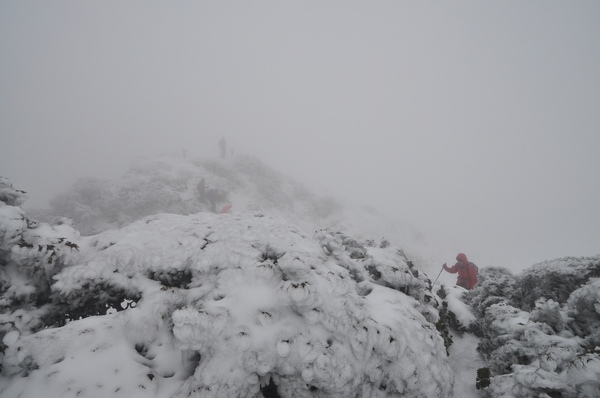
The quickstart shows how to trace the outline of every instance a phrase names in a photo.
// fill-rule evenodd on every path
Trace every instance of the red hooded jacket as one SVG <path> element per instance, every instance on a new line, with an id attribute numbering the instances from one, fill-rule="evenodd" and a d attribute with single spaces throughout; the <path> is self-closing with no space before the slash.
<path id="1" fill-rule="evenodd" d="M 476 266 L 472 263 L 468 262 L 466 255 L 463 253 L 459 253 L 456 258 L 458 262 L 451 267 L 447 267 L 444 263 L 443 268 L 450 273 L 458 273 L 457 281 L 456 284 L 469 290 L 473 288 L 477 282 L 477 276 L 478 272 Z"/>

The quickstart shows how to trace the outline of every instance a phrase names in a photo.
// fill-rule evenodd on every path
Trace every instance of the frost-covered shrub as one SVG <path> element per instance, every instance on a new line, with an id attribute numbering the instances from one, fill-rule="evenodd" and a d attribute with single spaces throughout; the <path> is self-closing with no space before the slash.
<path id="1" fill-rule="evenodd" d="M 451 331 L 456 335 L 461 336 L 470 330 L 471 326 L 475 319 L 468 307 L 463 301 L 464 293 L 464 289 L 456 287 L 446 287 L 442 286 L 438 289 L 437 294 L 441 303 L 438 307 L 439 315 L 439 319 L 436 324 L 437 329 L 443 337 L 447 351 L 453 342 Z"/>
<path id="2" fill-rule="evenodd" d="M 108 181 L 95 178 L 80 178 L 67 192 L 58 195 L 50 201 L 53 210 L 53 214 L 67 217 L 73 220 L 83 234 L 87 235 L 100 232 L 118 221 L 119 217 L 119 212 L 118 207 L 114 206 L 115 200 L 112 185 Z"/>
<path id="3" fill-rule="evenodd" d="M 477 370 L 476 385 L 476 389 L 479 390 L 484 389 L 489 386 L 490 382 L 490 372 L 489 368 L 480 368 Z"/>
<path id="4" fill-rule="evenodd" d="M 570 387 L 567 394 L 564 394 L 565 397 L 593 397 L 598 396 L 600 389 L 600 347 L 596 346 L 593 350 L 578 355 L 567 364 L 563 372 L 567 385 Z"/>
<path id="5" fill-rule="evenodd" d="M 436 292 L 442 301 L 441 309 L 439 307 L 439 319 L 436 323 L 436 328 L 444 340 L 444 344 L 446 348 L 446 352 L 449 353 L 449 349 L 453 342 L 452 336 L 450 332 L 451 329 L 458 326 L 461 333 L 463 331 L 461 326 L 457 319 L 455 314 L 448 309 L 447 295 L 445 290 L 443 286 Z"/>
<path id="6" fill-rule="evenodd" d="M 576 258 L 574 257 L 566 257 L 555 260 L 542 262 L 531 267 L 524 271 L 519 277 L 514 289 L 514 293 L 513 304 L 524 310 L 529 311 L 535 307 L 535 302 L 540 298 L 552 299 L 554 301 L 560 303 L 565 303 L 569 297 L 571 293 L 585 283 L 591 277 L 600 277 L 600 257 L 594 257 Z"/>
<path id="7" fill-rule="evenodd" d="M 568 307 L 568 315 L 572 320 L 569 324 L 570 329 L 578 336 L 584 339 L 584 344 L 589 350 L 593 350 L 597 347 L 600 347 L 600 278 L 594 278 L 585 285 L 574 291 L 569 298 L 567 303 Z"/>
<path id="8" fill-rule="evenodd" d="M 516 280 L 515 276 L 508 269 L 500 267 L 484 267 L 479 270 L 477 285 L 465 295 L 465 300 L 472 308 L 477 318 L 484 318 L 487 308 L 494 304 L 510 302 L 515 286 Z"/>
<path id="9" fill-rule="evenodd" d="M 15 189 L 9 179 L 5 177 L 0 176 L 0 201 L 6 205 L 13 206 L 21 206 L 25 201 L 27 197 L 25 191 Z"/>
<path id="10" fill-rule="evenodd" d="M 62 269 L 54 276 L 51 293 L 64 304 L 79 308 L 74 299 L 91 306 L 90 297 L 103 306 L 91 308 L 98 316 L 77 318 L 72 315 L 65 327 L 45 329 L 33 334 L 11 334 L 7 341 L 5 367 L 0 377 L 0 395 L 62 397 L 90 396 L 259 397 L 265 393 L 281 397 L 451 397 L 453 376 L 441 337 L 435 329 L 437 299 L 429 291 L 429 279 L 408 265 L 395 247 L 364 246 L 345 235 L 319 231 L 313 239 L 286 222 L 258 215 L 217 215 L 201 213 L 188 216 L 162 214 L 148 217 L 119 230 L 110 231 L 78 241 L 81 252 L 80 261 Z M 118 296 L 131 304 L 133 293 L 138 304 L 118 312 L 102 314 L 110 297 Z"/>
<path id="11" fill-rule="evenodd" d="M 171 179 L 149 179 L 131 179 L 129 184 L 119 186 L 116 196 L 116 200 L 120 205 L 121 211 L 132 220 L 136 220 L 145 216 L 164 212 L 168 212 L 172 209 L 177 209 L 181 207 L 180 202 L 181 200 L 176 190 L 171 187 Z"/>
<path id="12" fill-rule="evenodd" d="M 56 308 L 51 305 L 52 300 L 51 287 L 54 276 L 70 265 L 79 254 L 78 233 L 66 224 L 54 227 L 28 218 L 23 210 L 15 205 L 24 203 L 23 191 L 12 189 L 12 185 L 3 178 L 0 182 L 1 199 L 0 204 L 0 334 L 1 348 L 12 342 L 16 336 L 28 334 L 57 323 L 60 315 L 56 313 Z M 0 366 L 3 369 L 5 360 L 4 349 L 0 349 Z"/>
<path id="13" fill-rule="evenodd" d="M 600 352 L 597 348 L 600 342 L 600 286 L 598 277 L 600 257 L 579 258 L 563 258 L 538 264 L 515 277 L 514 290 L 506 289 L 496 296 L 475 289 L 469 296 L 470 302 L 482 318 L 478 320 L 482 337 L 478 350 L 490 363 L 491 377 L 489 386 L 484 390 L 487 397 L 513 396 L 518 397 L 544 396 L 557 397 L 594 397 L 600 395 Z M 477 297 L 482 302 L 490 302 L 489 297 L 497 297 L 498 303 L 478 307 Z"/>
<path id="14" fill-rule="evenodd" d="M 496 304 L 489 308 L 486 317 L 488 321 L 487 325 L 491 330 L 490 334 L 496 337 L 487 340 L 493 351 L 488 350 L 487 355 L 491 363 L 490 369 L 493 376 L 487 391 L 493 397 L 508 393 L 518 397 L 543 396 L 543 394 L 565 394 L 573 388 L 566 382 L 565 371 L 570 364 L 582 351 L 578 339 L 574 339 L 572 335 L 557 336 L 551 327 L 545 323 L 535 322 L 529 319 L 529 314 L 504 304 Z"/>
<path id="15" fill-rule="evenodd" d="M 482 330 L 485 330 L 485 337 L 481 339 L 477 350 L 488 360 L 495 359 L 496 350 L 513 341 L 517 335 L 521 333 L 528 319 L 529 314 L 504 303 L 492 304 L 487 310 L 484 318 L 480 320 Z M 502 374 L 510 371 L 511 361 L 515 357 L 515 363 L 523 363 L 529 361 L 530 356 L 525 355 L 512 347 L 505 348 L 503 353 L 499 353 L 505 358 L 508 352 L 513 357 L 505 361 L 497 361 L 493 364 L 492 369 L 494 374 Z"/>
<path id="16" fill-rule="evenodd" d="M 430 290 L 431 282 L 426 274 L 418 271 L 411 262 L 407 260 L 403 251 L 389 247 L 389 243 L 375 247 L 363 244 L 339 232 L 333 233 L 322 229 L 317 234 L 320 243 L 326 253 L 332 256 L 344 267 L 349 271 L 351 276 L 359 284 L 358 288 L 364 290 L 361 283 L 366 281 L 397 290 L 415 299 L 420 303 L 422 312 L 431 322 L 436 323 L 439 316 L 437 311 L 431 311 L 438 304 Z"/>
<path id="17" fill-rule="evenodd" d="M 3 278 L 1 282 L 5 290 L 1 291 L 5 300 L 10 297 L 18 302 L 29 296 L 26 301 L 43 301 L 42 297 L 47 294 L 53 277 L 72 261 L 72 256 L 80 250 L 75 242 L 79 237 L 77 232 L 68 225 L 51 226 L 28 218 L 23 210 L 19 207 L 0 202 L 0 262 Z M 21 191 L 15 190 L 14 194 L 8 194 L 3 197 L 16 198 Z M 4 193 L 8 191 L 5 186 Z"/>
<path id="18" fill-rule="evenodd" d="M 93 316 L 104 315 L 111 312 L 118 312 L 126 309 L 135 307 L 140 298 L 140 291 L 134 287 L 125 288 L 102 281 L 102 282 L 89 281 L 81 286 L 77 289 L 64 289 L 60 279 L 53 287 L 55 291 L 53 295 L 52 310 L 52 322 L 47 322 L 53 325 L 61 326 L 71 321 L 82 319 Z"/>
<path id="19" fill-rule="evenodd" d="M 487 309 L 494 304 L 507 303 L 511 303 L 511 299 L 516 281 L 515 277 L 508 269 L 499 267 L 486 267 L 480 269 L 478 277 L 478 283 L 473 289 L 465 294 L 464 299 L 470 305 L 477 320 L 470 325 L 470 330 L 479 337 L 486 337 L 487 330 L 484 324 Z M 489 352 L 489 347 L 482 347 L 483 352 Z M 485 341 L 483 345 L 489 345 Z"/>
<path id="20" fill-rule="evenodd" d="M 52 207 L 51 214 L 70 218 L 83 235 L 91 235 L 113 228 L 117 228 L 149 215 L 164 212 L 180 214 L 188 214 L 208 209 L 208 205 L 200 201 L 196 187 L 202 175 L 202 170 L 194 171 L 187 163 L 179 164 L 180 158 L 167 158 L 159 159 L 143 159 L 134 164 L 121 179 L 113 182 L 92 178 L 81 178 L 66 192 L 55 197 L 50 203 Z M 214 182 L 210 179 L 211 187 Z"/>
<path id="21" fill-rule="evenodd" d="M 564 331 L 567 329 L 567 323 L 569 319 L 565 311 L 561 308 L 560 304 L 552 300 L 546 300 L 545 298 L 541 298 L 536 301 L 535 308 L 531 311 L 530 320 L 536 322 L 545 324 L 551 327 L 556 334 Z"/>

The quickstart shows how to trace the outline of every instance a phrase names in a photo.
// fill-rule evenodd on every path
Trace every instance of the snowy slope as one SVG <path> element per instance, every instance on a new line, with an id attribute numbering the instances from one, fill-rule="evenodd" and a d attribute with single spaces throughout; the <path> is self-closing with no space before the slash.
<path id="1" fill-rule="evenodd" d="M 31 219 L 20 207 L 26 196 L 0 178 L 0 335 L 4 352 L 0 352 L 0 397 L 160 396 L 335 397 L 442 396 L 471 397 L 600 397 L 600 256 L 581 258 L 569 257 L 536 264 L 517 276 L 503 268 L 481 268 L 479 283 L 473 291 L 438 284 L 432 294 L 426 266 L 429 254 L 425 240 L 411 228 L 368 209 L 319 196 L 249 156 L 225 161 L 191 161 L 179 156 L 142 160 L 117 182 L 84 179 L 54 201 L 54 216 L 68 215 L 85 234 L 84 238 L 64 217 L 51 225 Z M 208 203 L 199 200 L 195 185 L 204 177 L 208 186 L 223 190 L 234 207 L 229 214 L 212 214 Z"/>
<path id="2" fill-rule="evenodd" d="M 281 397 L 388 397 L 395 396 L 452 397 L 453 376 L 440 335 L 436 331 L 437 312 L 426 276 L 414 270 L 395 246 L 362 244 L 344 235 L 325 231 L 309 234 L 285 220 L 256 214 L 217 214 L 201 213 L 193 215 L 151 215 L 124 228 L 77 240 L 79 251 L 54 278 L 54 302 L 66 302 L 81 319 L 68 321 L 65 327 L 44 329 L 32 334 L 14 329 L 5 336 L 6 353 L 0 387 L 1 396 L 90 397 L 108 396 L 259 397 L 266 385 L 275 386 Z M 115 297 L 129 308 L 112 308 Z M 92 316 L 100 309 L 109 307 L 105 315 Z"/>

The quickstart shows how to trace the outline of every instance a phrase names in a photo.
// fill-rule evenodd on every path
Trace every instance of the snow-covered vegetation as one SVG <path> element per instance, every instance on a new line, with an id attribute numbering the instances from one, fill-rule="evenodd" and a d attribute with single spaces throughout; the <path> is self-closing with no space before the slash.
<path id="1" fill-rule="evenodd" d="M 545 397 L 600 397 L 600 256 L 579 258 L 563 258 L 534 265 L 515 277 L 507 270 L 494 268 L 482 269 L 478 286 L 466 296 L 478 318 L 472 328 L 481 339 L 478 350 L 490 363 L 490 384 L 485 390 L 486 396 Z"/>
<path id="2" fill-rule="evenodd" d="M 361 243 L 341 233 L 322 230 L 309 235 L 286 221 L 259 213 L 215 214 L 202 212 L 192 215 L 160 214 L 146 217 L 121 229 L 111 230 L 89 237 L 81 237 L 66 223 L 55 229 L 46 224 L 29 225 L 22 210 L 5 202 L 0 213 L 3 217 L 3 302 L 6 313 L 1 317 L 4 348 L 1 391 L 8 396 L 187 396 L 208 397 L 257 396 L 270 388 L 285 397 L 418 396 L 451 396 L 453 377 L 442 338 L 436 329 L 439 302 L 430 291 L 430 281 L 409 262 L 403 253 L 386 241 Z"/>
<path id="3" fill-rule="evenodd" d="M 369 210 L 348 207 L 331 198 L 318 196 L 250 156 L 224 161 L 191 161 L 179 156 L 141 161 L 119 181 L 83 179 L 53 201 L 51 210 L 29 214 L 22 208 L 27 196 L 4 178 L 0 180 L 0 396 L 5 397 L 401 397 L 600 397 L 600 257 L 559 259 L 534 265 L 517 276 L 501 267 L 480 267 L 479 283 L 471 292 L 455 286 L 433 286 L 417 253 L 423 253 L 422 237 L 404 225 L 391 223 Z M 199 179 L 224 193 L 220 205 L 230 202 L 234 207 L 227 213 L 212 212 L 209 203 L 198 196 Z"/>

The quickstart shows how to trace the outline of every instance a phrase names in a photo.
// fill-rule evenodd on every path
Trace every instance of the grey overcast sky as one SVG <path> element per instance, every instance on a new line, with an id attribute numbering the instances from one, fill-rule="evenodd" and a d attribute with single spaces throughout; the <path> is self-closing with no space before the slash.
<path id="1" fill-rule="evenodd" d="M 386 213 L 410 220 L 425 232 L 457 243 L 448 252 L 449 263 L 460 250 L 481 266 L 507 266 L 514 269 L 559 256 L 600 254 L 600 1 L 332 1 L 47 1 L 7 0 L 0 2 L 0 173 L 30 194 L 29 204 L 39 206 L 82 176 L 117 178 L 136 157 L 186 149 L 191 156 L 217 156 L 217 140 L 224 135 L 237 153 L 251 154 L 311 187 L 324 187 L 332 193 L 377 207 Z"/>

